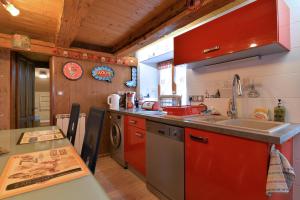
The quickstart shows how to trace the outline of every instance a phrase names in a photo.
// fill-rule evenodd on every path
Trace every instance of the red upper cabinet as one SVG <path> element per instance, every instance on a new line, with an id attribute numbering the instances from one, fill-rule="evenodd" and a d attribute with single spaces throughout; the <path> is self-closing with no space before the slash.
<path id="1" fill-rule="evenodd" d="M 289 9 L 283 0 L 258 0 L 236 10 L 209 22 L 174 38 L 174 65 L 185 64 L 190 64 L 191 67 L 209 65 L 253 56 L 270 54 L 278 52 L 288 51 L 290 48 L 290 16 Z"/>

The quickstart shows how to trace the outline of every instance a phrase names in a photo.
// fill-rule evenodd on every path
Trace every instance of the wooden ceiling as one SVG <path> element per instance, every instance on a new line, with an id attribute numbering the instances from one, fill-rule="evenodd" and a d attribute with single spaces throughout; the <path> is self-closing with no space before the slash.
<path id="1" fill-rule="evenodd" d="M 0 6 L 0 33 L 11 34 L 17 33 L 27 35 L 32 38 L 53 43 L 59 47 L 71 47 L 82 48 L 117 54 L 128 54 L 147 44 L 148 44 L 173 31 L 199 18 L 234 1 L 235 0 L 10 0 L 16 7 L 20 9 L 20 16 L 13 17 Z M 199 8 L 194 10 L 189 6 L 196 2 L 200 3 Z"/>
<path id="2" fill-rule="evenodd" d="M 55 42 L 55 35 L 57 31 L 59 19 L 62 12 L 63 0 L 10 0 L 11 4 L 12 3 L 21 11 L 19 17 L 12 17 L 0 4 L 0 32 L 8 34 L 15 34 L 15 33 L 28 35 L 32 38 L 45 41 L 51 42 Z"/>
<path id="3" fill-rule="evenodd" d="M 126 40 L 130 34 L 140 30 L 153 16 L 158 16 L 165 10 L 173 4 L 176 3 L 176 0 L 126 0 L 128 1 L 120 0 L 103 0 L 99 1 L 94 1 L 93 5 L 90 9 L 88 14 L 82 22 L 79 32 L 74 41 L 76 41 L 103 46 L 115 46 L 120 42 Z"/>

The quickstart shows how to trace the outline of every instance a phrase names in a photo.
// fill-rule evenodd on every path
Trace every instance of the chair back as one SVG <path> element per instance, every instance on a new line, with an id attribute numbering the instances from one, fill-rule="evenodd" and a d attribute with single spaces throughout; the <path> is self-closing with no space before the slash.
<path id="1" fill-rule="evenodd" d="M 86 130 L 82 148 L 81 156 L 84 161 L 91 171 L 94 174 L 95 170 L 98 154 L 100 144 L 100 140 L 102 132 L 104 122 L 105 114 L 105 109 L 101 109 L 93 107 L 92 107 L 89 112 L 89 113 L 86 126 Z"/>
<path id="2" fill-rule="evenodd" d="M 67 137 L 74 146 L 76 135 L 78 123 L 80 112 L 80 104 L 74 103 L 72 105 L 70 116 L 68 127 L 67 133 Z"/>

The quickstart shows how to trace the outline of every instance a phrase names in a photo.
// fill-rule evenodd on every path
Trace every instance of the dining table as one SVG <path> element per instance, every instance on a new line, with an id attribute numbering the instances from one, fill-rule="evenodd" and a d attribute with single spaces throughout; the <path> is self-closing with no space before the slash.
<path id="1" fill-rule="evenodd" d="M 45 188 L 39 189 L 24 193 L 23 193 L 10 197 L 4 199 L 8 200 L 41 200 L 39 199 L 48 200 L 108 200 L 109 198 L 105 191 L 97 181 L 91 172 L 89 172 L 88 175 L 69 181 L 50 186 Z M 67 138 L 56 140 L 46 141 L 27 144 L 17 145 L 18 141 L 22 133 L 30 131 L 34 131 L 53 130 L 59 128 L 55 126 L 49 126 L 47 127 L 40 127 L 28 128 L 5 130 L 0 130 L 0 147 L 7 149 L 9 152 L 0 156 L 0 174 L 2 174 L 8 160 L 11 156 L 19 154 L 29 153 L 58 148 L 72 146 Z"/>

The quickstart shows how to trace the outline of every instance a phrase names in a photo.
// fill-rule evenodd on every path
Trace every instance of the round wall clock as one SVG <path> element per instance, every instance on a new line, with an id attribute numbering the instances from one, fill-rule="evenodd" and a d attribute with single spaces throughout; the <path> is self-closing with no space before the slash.
<path id="1" fill-rule="evenodd" d="M 83 70 L 81 66 L 78 63 L 74 62 L 68 62 L 63 65 L 63 73 L 66 78 L 70 80 L 77 80 L 81 78 L 83 74 Z"/>

